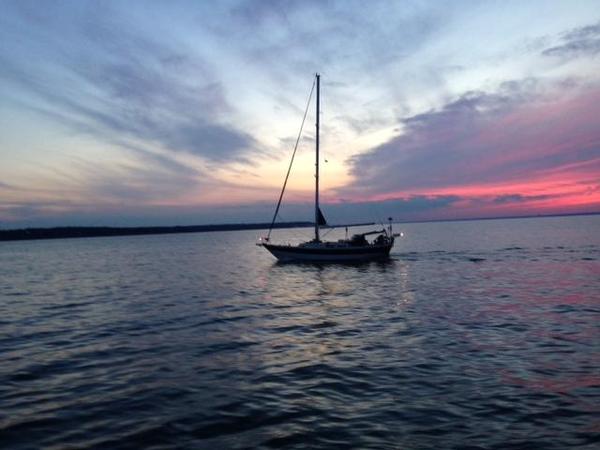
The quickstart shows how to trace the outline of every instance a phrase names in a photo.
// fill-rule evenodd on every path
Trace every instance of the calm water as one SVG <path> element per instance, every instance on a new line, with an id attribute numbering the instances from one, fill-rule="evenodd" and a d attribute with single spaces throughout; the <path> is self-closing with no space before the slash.
<path id="1" fill-rule="evenodd" d="M 456 448 L 541 449 L 596 448 L 600 445 L 600 216 L 400 225 L 406 236 L 397 242 L 391 262 L 356 265 L 278 265 L 266 251 L 253 245 L 258 232 L 238 232 L 0 243 L 0 448 L 30 448 L 388 448 L 409 449 Z M 279 231 L 279 237 L 294 239 L 308 230 Z"/>

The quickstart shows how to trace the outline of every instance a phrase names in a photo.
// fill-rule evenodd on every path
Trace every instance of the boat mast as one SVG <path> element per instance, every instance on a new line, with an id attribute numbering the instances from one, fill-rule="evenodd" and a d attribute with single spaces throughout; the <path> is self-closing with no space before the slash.
<path id="1" fill-rule="evenodd" d="M 315 194 L 315 241 L 320 242 L 319 231 L 319 163 L 319 127 L 320 119 L 319 115 L 320 111 L 320 74 L 317 73 L 316 76 L 316 165 L 315 163 L 316 168 L 315 181 L 316 185 Z"/>

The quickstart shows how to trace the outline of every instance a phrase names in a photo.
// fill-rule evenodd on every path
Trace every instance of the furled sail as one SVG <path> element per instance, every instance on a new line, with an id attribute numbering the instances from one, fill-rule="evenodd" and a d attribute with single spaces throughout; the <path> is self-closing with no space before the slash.
<path id="1" fill-rule="evenodd" d="M 327 224 L 327 222 L 320 208 L 318 208 L 318 225 L 321 226 L 326 226 Z"/>

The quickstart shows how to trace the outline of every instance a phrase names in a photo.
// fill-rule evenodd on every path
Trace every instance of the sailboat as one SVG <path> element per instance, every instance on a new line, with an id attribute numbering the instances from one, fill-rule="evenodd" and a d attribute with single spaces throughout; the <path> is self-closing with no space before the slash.
<path id="1" fill-rule="evenodd" d="M 394 244 L 394 238 L 398 236 L 392 233 L 392 221 L 390 217 L 388 226 L 381 229 L 352 235 L 350 238 L 340 239 L 336 241 L 327 241 L 321 240 L 320 232 L 321 228 L 329 227 L 324 216 L 319 207 L 319 146 L 320 112 L 320 74 L 316 73 L 315 77 L 316 91 L 316 128 L 315 149 L 316 153 L 315 192 L 315 211 L 314 236 L 312 240 L 295 245 L 287 244 L 275 244 L 271 242 L 270 237 L 281 203 L 293 161 L 300 137 L 299 135 L 291 162 L 284 183 L 270 228 L 267 236 L 261 238 L 257 245 L 262 246 L 280 261 L 336 262 L 354 262 L 387 259 Z M 302 124 L 306 117 L 307 107 Z M 368 235 L 372 240 L 367 240 Z M 355 226 L 365 224 L 355 224 Z M 348 227 L 349 225 L 339 225 Z"/>

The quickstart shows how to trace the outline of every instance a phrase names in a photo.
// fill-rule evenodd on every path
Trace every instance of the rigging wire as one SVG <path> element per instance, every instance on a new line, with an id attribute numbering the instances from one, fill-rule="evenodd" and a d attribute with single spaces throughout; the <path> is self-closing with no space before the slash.
<path id="1" fill-rule="evenodd" d="M 306 232 L 307 228 L 300 228 L 300 230 L 299 230 L 295 228 L 286 228 L 286 233 L 290 235 L 295 239 L 299 241 L 305 241 L 309 239 L 308 235 Z M 287 220 L 280 212 L 278 215 L 278 219 L 279 219 L 284 222 Z"/>
<path id="2" fill-rule="evenodd" d="M 373 202 L 369 202 L 368 204 L 368 208 L 371 214 L 377 219 L 376 222 L 380 224 L 382 225 L 380 226 L 385 226 L 381 216 L 379 208 Z"/>
<path id="3" fill-rule="evenodd" d="M 287 183 L 295 156 L 301 137 L 306 118 L 308 112 L 314 89 L 316 82 L 316 78 L 315 78 L 312 85 L 301 125 L 296 141 L 291 159 L 288 169 L 281 192 L 279 198 L 273 218 L 267 236 L 267 240 L 269 239 L 280 208 L 281 203 Z"/>
<path id="4" fill-rule="evenodd" d="M 330 228 L 325 231 L 324 230 L 323 237 L 325 237 L 335 229 L 337 228 L 333 227 L 330 227 Z"/>

